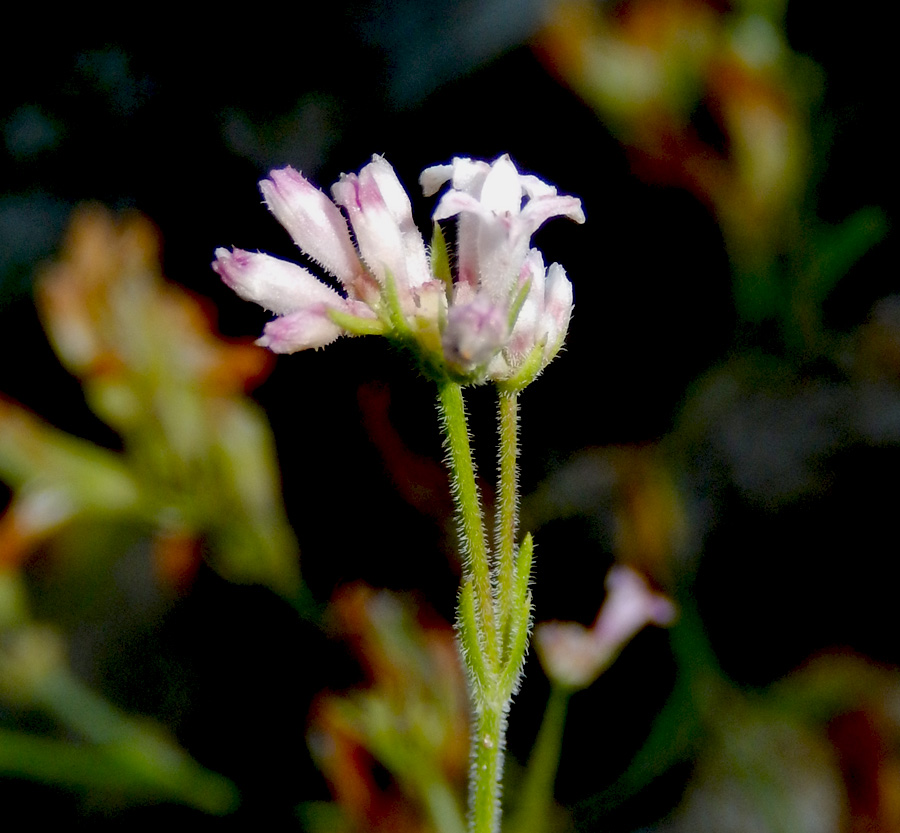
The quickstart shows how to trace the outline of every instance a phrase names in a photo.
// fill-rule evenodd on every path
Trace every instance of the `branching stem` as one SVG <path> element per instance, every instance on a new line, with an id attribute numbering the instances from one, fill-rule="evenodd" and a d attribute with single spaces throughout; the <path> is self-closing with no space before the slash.
<path id="1" fill-rule="evenodd" d="M 499 424 L 498 501 L 495 535 L 496 559 L 492 564 L 485 534 L 482 505 L 477 486 L 461 385 L 445 380 L 439 384 L 439 401 L 458 517 L 460 537 L 465 566 L 457 619 L 459 643 L 469 677 L 474 723 L 472 741 L 469 819 L 471 833 L 499 833 L 501 816 L 500 802 L 507 713 L 513 693 L 517 690 L 530 632 L 531 613 L 530 578 L 532 543 L 529 535 L 518 550 L 516 546 L 518 498 L 518 393 L 501 389 L 498 402 Z"/>

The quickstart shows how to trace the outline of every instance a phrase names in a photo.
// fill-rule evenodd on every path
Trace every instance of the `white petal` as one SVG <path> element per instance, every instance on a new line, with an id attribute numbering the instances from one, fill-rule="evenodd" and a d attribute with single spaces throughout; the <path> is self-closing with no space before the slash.
<path id="1" fill-rule="evenodd" d="M 477 197 L 480 196 L 484 181 L 490 172 L 491 167 L 486 161 L 455 157 L 452 162 L 453 170 L 452 184 L 455 189 L 469 193 Z"/>
<path id="2" fill-rule="evenodd" d="M 419 178 L 419 183 L 425 196 L 429 197 L 434 195 L 445 183 L 451 179 L 453 172 L 453 166 L 448 164 L 431 166 L 423 170 Z"/>
<path id="3" fill-rule="evenodd" d="M 475 197 L 462 191 L 450 190 L 441 198 L 433 214 L 433 220 L 438 221 L 443 220 L 464 212 L 478 214 L 486 219 L 493 218 L 493 213 L 487 208 Z"/>
<path id="4" fill-rule="evenodd" d="M 503 155 L 494 162 L 489 173 L 485 179 L 481 190 L 480 201 L 484 207 L 499 215 L 505 214 L 512 215 L 517 214 L 521 211 L 523 193 L 519 173 L 508 155 Z"/>
<path id="5" fill-rule="evenodd" d="M 370 178 L 375 184 L 393 218 L 403 231 L 408 231 L 410 227 L 414 227 L 410 201 L 392 166 L 382 156 L 374 155 L 371 162 L 360 171 L 360 179 Z"/>
<path id="6" fill-rule="evenodd" d="M 529 200 L 523 209 L 520 216 L 529 236 L 533 234 L 548 219 L 559 216 L 566 216 L 580 224 L 586 222 L 580 199 L 574 197 L 552 195 Z"/>
<path id="7" fill-rule="evenodd" d="M 533 349 L 540 335 L 544 307 L 545 285 L 545 270 L 542 255 L 537 249 L 531 249 L 526 257 L 519 279 L 519 290 L 530 282 L 529 291 L 516 319 L 509 341 L 508 350 L 513 359 L 522 359 Z"/>
<path id="8" fill-rule="evenodd" d="M 350 289 L 357 281 L 363 271 L 349 233 L 346 221 L 340 211 L 328 197 L 291 167 L 270 172 L 270 178 L 261 181 L 259 186 L 269 209 L 289 233 L 296 244 L 314 261 L 340 280 L 346 289 Z"/>
<path id="9" fill-rule="evenodd" d="M 360 178 L 371 176 L 400 232 L 406 266 L 405 271 L 407 285 L 411 287 L 419 286 L 430 280 L 431 276 L 424 241 L 414 221 L 409 197 L 399 180 L 393 168 L 383 157 L 375 155 L 371 163 L 360 172 Z"/>
<path id="10" fill-rule="evenodd" d="M 553 186 L 547 183 L 535 176 L 534 175 L 520 175 L 520 182 L 523 189 L 529 198 L 534 198 L 539 197 L 557 195 L 557 189 Z"/>
<path id="11" fill-rule="evenodd" d="M 224 248 L 218 248 L 212 268 L 240 297 L 281 315 L 319 303 L 343 303 L 344 299 L 335 290 L 319 281 L 312 273 L 296 264 L 261 253 L 248 252 L 240 249 L 229 250 Z"/>

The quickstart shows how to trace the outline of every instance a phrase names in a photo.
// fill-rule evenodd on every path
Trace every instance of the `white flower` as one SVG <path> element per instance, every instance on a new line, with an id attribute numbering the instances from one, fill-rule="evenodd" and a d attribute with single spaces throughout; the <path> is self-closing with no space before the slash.
<path id="1" fill-rule="evenodd" d="M 585 222 L 581 202 L 575 197 L 558 195 L 554 187 L 533 176 L 520 174 L 508 156 L 504 155 L 491 164 L 466 158 L 455 158 L 451 164 L 431 167 L 422 172 L 420 182 L 426 195 L 433 194 L 449 181 L 452 188 L 443 195 L 434 213 L 435 221 L 458 216 L 457 252 L 458 272 L 450 314 L 452 320 L 454 306 L 491 302 L 509 318 L 507 338 L 501 342 L 488 371 L 492 379 L 511 378 L 536 347 L 542 350 L 540 369 L 553 358 L 564 340 L 572 308 L 571 286 L 561 266 L 554 264 L 546 272 L 540 252 L 530 248 L 531 237 L 544 222 L 555 216 L 567 216 L 579 223 Z M 454 352 L 448 343 L 445 331 L 445 351 Z"/>
<path id="2" fill-rule="evenodd" d="M 572 307 L 572 286 L 558 263 L 545 270 L 541 253 L 529 247 L 532 234 L 549 218 L 564 215 L 582 223 L 584 218 L 578 198 L 558 195 L 553 187 L 532 176 L 520 175 L 507 155 L 491 164 L 458 157 L 449 165 L 426 168 L 420 179 L 427 196 L 451 182 L 433 214 L 435 221 L 458 217 L 456 279 L 435 276 L 422 236 L 414 224 L 409 199 L 390 164 L 377 154 L 358 174 L 344 174 L 332 188 L 333 201 L 292 168 L 277 170 L 259 184 L 267 205 L 305 254 L 337 280 L 343 293 L 327 285 L 303 267 L 260 253 L 218 248 L 213 268 L 237 294 L 274 312 L 277 317 L 267 325 L 259 344 L 284 353 L 324 346 L 341 336 L 375 333 L 394 338 L 418 350 L 430 366 L 470 381 L 513 379 L 524 365 L 534 377 L 553 357 L 564 340 Z"/>
<path id="3" fill-rule="evenodd" d="M 324 346 L 342 335 L 386 331 L 383 296 L 389 275 L 409 321 L 416 319 L 419 308 L 427 308 L 427 315 L 436 321 L 440 312 L 436 307 L 424 241 L 413 223 L 410 202 L 392 167 L 378 155 L 356 175 L 345 175 L 333 186 L 334 202 L 291 167 L 273 171 L 259 186 L 267 205 L 303 252 L 337 280 L 346 294 L 340 294 L 303 267 L 260 253 L 218 248 L 213 268 L 237 294 L 275 312 L 279 316 L 267 325 L 258 343 L 280 354 Z M 356 240 L 355 245 L 340 206 L 347 212 Z"/>

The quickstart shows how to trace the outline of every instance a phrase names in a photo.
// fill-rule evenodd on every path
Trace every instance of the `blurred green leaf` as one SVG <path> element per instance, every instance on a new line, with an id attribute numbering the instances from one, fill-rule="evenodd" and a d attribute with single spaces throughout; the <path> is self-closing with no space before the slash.
<path id="1" fill-rule="evenodd" d="M 175 747 L 145 733 L 136 735 L 131 742 L 98 746 L 74 744 L 6 729 L 0 727 L 0 773 L 90 793 L 119 794 L 129 801 L 172 801 L 192 806 L 202 811 L 218 815 L 228 814 L 237 807 L 239 798 L 235 787 L 226 779 L 201 767 Z"/>
<path id="2" fill-rule="evenodd" d="M 888 229 L 887 217 L 879 207 L 868 206 L 858 210 L 837 226 L 822 226 L 815 235 L 810 255 L 811 259 L 808 270 L 807 289 L 811 296 L 810 301 L 816 304 L 822 304 L 839 281 L 868 250 L 883 239 Z"/>

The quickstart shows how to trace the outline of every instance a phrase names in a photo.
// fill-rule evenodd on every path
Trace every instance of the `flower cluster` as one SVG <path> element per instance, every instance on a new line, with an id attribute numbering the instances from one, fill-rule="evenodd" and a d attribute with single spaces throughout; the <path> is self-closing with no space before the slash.
<path id="1" fill-rule="evenodd" d="M 381 334 L 413 347 L 428 365 L 463 381 L 529 381 L 556 355 L 565 337 L 572 309 L 572 288 L 563 268 L 555 263 L 546 269 L 541 253 L 530 246 L 531 237 L 546 220 L 559 215 L 584 222 L 580 199 L 558 195 L 555 188 L 535 177 L 521 174 L 506 154 L 491 163 L 462 158 L 424 170 L 419 181 L 428 197 L 449 183 L 434 212 L 435 230 L 429 251 L 413 220 L 409 198 L 390 164 L 377 154 L 357 175 L 345 173 L 331 189 L 333 201 L 290 167 L 274 171 L 259 184 L 266 204 L 304 253 L 340 283 L 341 293 L 303 267 L 265 254 L 219 248 L 212 267 L 237 294 L 274 312 L 277 317 L 268 323 L 258 343 L 280 354 L 325 346 L 342 335 Z M 452 274 L 438 221 L 457 217 L 456 276 Z"/>

